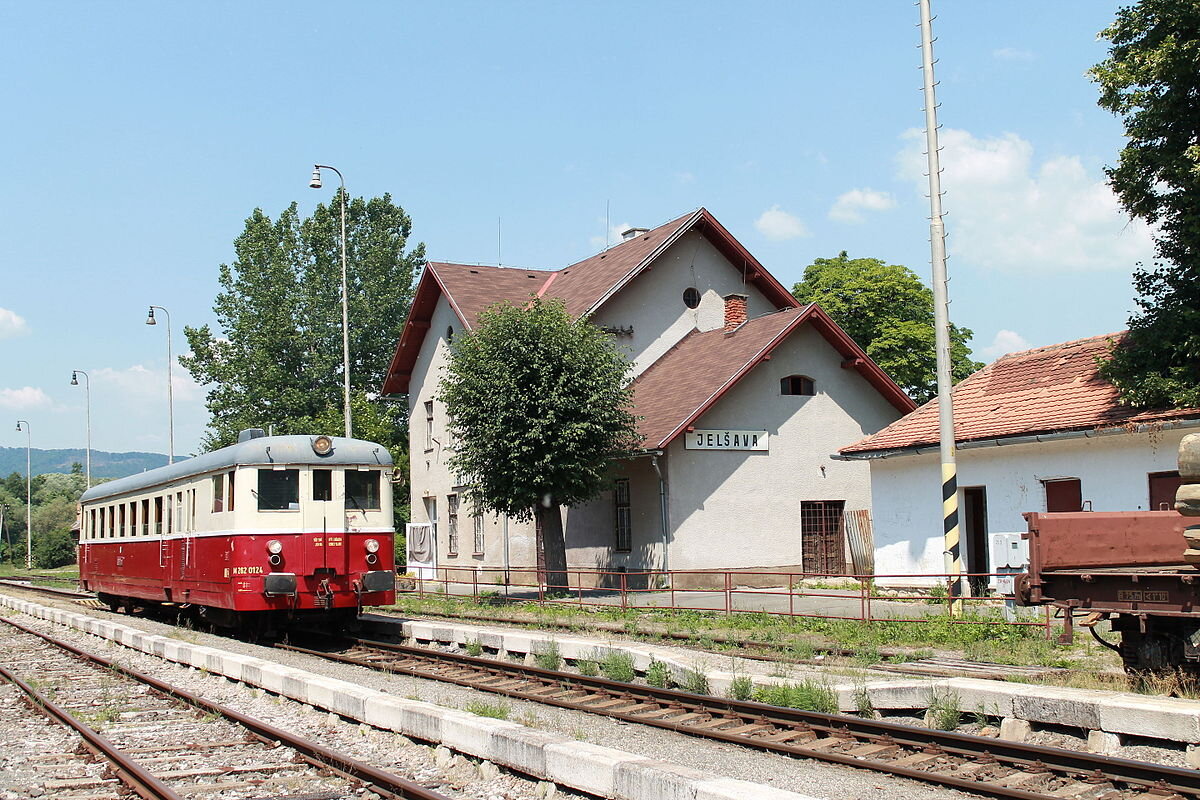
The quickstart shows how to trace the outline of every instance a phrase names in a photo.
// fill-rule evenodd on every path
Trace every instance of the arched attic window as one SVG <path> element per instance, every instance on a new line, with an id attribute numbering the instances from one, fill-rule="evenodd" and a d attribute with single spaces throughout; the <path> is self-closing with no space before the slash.
<path id="1" fill-rule="evenodd" d="M 814 381 L 810 377 L 802 375 L 791 375 L 781 379 L 781 395 L 813 396 L 815 393 Z"/>

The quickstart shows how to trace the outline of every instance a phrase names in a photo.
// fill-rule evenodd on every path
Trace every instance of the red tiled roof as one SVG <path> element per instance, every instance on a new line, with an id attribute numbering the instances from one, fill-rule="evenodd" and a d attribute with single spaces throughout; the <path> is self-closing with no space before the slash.
<path id="1" fill-rule="evenodd" d="M 491 305 L 503 301 L 518 303 L 527 301 L 540 290 L 556 274 L 548 271 L 469 265 L 441 262 L 430 262 L 427 269 L 433 272 L 454 310 L 468 329 L 474 328 L 479 314 Z"/>
<path id="2" fill-rule="evenodd" d="M 1119 405 L 1116 387 L 1098 377 L 1096 359 L 1108 351 L 1112 343 L 1119 342 L 1123 332 L 1083 339 L 1006 355 L 959 383 L 952 392 L 956 442 L 963 442 L 1077 430 L 1098 429 L 1200 416 L 1200 409 L 1141 410 Z M 938 409 L 936 399 L 880 431 L 840 450 L 845 454 L 912 448 L 939 443 Z"/>
<path id="3" fill-rule="evenodd" d="M 810 323 L 902 413 L 911 410 L 914 404 L 895 383 L 874 364 L 818 306 L 810 304 L 802 308 L 789 309 L 752 319 L 730 332 L 720 329 L 703 332 L 692 331 L 636 378 L 632 385 L 636 415 L 643 417 L 638 424 L 646 449 L 661 449 L 712 406 L 734 385 L 803 323 Z"/>

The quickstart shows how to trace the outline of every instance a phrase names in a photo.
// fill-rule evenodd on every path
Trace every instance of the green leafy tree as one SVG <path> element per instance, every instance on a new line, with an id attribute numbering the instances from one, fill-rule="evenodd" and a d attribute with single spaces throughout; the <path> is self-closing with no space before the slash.
<path id="1" fill-rule="evenodd" d="M 295 202 L 274 220 L 257 208 L 246 221 L 243 233 L 234 241 L 235 261 L 219 268 L 220 291 L 214 304 L 221 334 L 206 326 L 184 328 L 192 355 L 179 359 L 197 381 L 210 386 L 207 403 L 211 418 L 204 446 L 212 448 L 231 444 L 241 429 L 273 426 L 275 433 L 314 432 L 341 433 L 343 372 L 340 285 L 340 198 L 336 195 L 329 206 L 319 205 L 311 217 L 301 220 Z M 380 403 L 377 396 L 412 299 L 414 278 L 424 260 L 423 243 L 406 251 L 412 220 L 387 194 L 380 198 L 350 200 L 347 210 L 348 294 L 349 301 L 352 409 L 361 415 L 354 420 L 356 437 L 372 432 L 394 451 L 402 450 L 406 439 L 406 413 L 392 402 Z"/>
<path id="2" fill-rule="evenodd" d="M 33 537 L 32 548 L 35 566 L 46 568 L 57 567 L 76 562 L 75 543 L 70 531 L 75 520 L 78 494 L 73 497 L 59 495 L 52 497 L 35 507 L 32 513 Z"/>
<path id="3" fill-rule="evenodd" d="M 870 357 L 920 404 L 936 397 L 936 359 L 933 293 L 913 271 L 902 265 L 890 265 L 876 258 L 849 258 L 845 250 L 835 258 L 815 260 L 805 271 L 803 280 L 794 286 L 792 293 L 801 303 L 815 302 L 835 320 Z M 972 359 L 968 343 L 973 335 L 971 330 L 951 325 L 951 353 L 952 379 L 956 383 L 984 366 Z"/>
<path id="4" fill-rule="evenodd" d="M 533 299 L 526 305 L 497 304 L 481 314 L 476 330 L 455 336 L 439 396 L 446 405 L 456 443 L 449 466 L 472 481 L 468 496 L 477 510 L 504 514 L 527 522 L 536 513 L 541 523 L 549 586 L 567 587 L 566 554 L 560 506 L 581 504 L 593 499 L 608 486 L 611 460 L 630 453 L 639 444 L 628 381 L 631 365 L 609 336 L 583 318 L 572 318 L 559 300 Z"/>
<path id="5" fill-rule="evenodd" d="M 1116 166 L 1106 170 L 1109 182 L 1127 212 L 1155 226 L 1156 253 L 1160 260 L 1148 269 L 1139 264 L 1133 278 L 1138 307 L 1129 320 L 1129 333 L 1101 367 L 1101 375 L 1118 387 L 1123 403 L 1142 408 L 1200 406 L 1200 114 L 1196 113 L 1200 89 L 1200 4 L 1195 0 L 1143 0 L 1119 11 L 1113 24 L 1099 34 L 1110 43 L 1109 57 L 1090 71 L 1101 90 L 1100 106 L 1122 117 L 1127 141 Z"/>

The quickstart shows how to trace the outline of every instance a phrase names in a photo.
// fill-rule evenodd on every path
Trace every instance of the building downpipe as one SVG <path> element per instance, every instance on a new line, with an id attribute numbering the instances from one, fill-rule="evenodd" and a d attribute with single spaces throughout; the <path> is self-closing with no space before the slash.
<path id="1" fill-rule="evenodd" d="M 663 555 L 662 569 L 664 573 L 669 571 L 669 550 L 668 535 L 669 531 L 668 512 L 665 478 L 658 462 L 658 454 L 651 454 L 651 464 L 658 478 L 660 506 L 660 523 L 662 535 Z"/>

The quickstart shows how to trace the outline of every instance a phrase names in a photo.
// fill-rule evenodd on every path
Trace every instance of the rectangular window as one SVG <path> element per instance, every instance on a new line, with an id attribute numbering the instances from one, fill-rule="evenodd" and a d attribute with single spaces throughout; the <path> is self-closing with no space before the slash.
<path id="1" fill-rule="evenodd" d="M 174 518 L 174 505 L 172 496 L 168 495 L 159 499 L 163 501 L 165 511 L 164 534 L 170 534 L 174 532 L 175 519 Z"/>
<path id="2" fill-rule="evenodd" d="M 631 519 L 630 488 L 628 479 L 617 479 L 615 483 L 614 496 L 615 550 L 621 552 L 629 552 L 631 548 Z"/>
<path id="3" fill-rule="evenodd" d="M 99 509 L 99 526 L 96 532 L 97 538 L 104 538 L 106 529 L 106 511 L 103 507 Z"/>
<path id="4" fill-rule="evenodd" d="M 212 510 L 213 513 L 222 513 L 224 510 L 224 474 L 213 475 L 212 482 L 213 503 Z"/>
<path id="5" fill-rule="evenodd" d="M 475 513 L 472 518 L 474 541 L 474 554 L 481 555 L 484 553 L 484 533 L 483 516 Z"/>
<path id="6" fill-rule="evenodd" d="M 227 510 L 231 512 L 235 510 L 235 471 L 230 471 L 228 474 L 227 485 L 227 501 L 226 506 Z"/>
<path id="7" fill-rule="evenodd" d="M 118 524 L 117 528 L 118 532 L 117 536 L 124 536 L 126 533 L 126 505 L 123 503 L 118 506 Z"/>
<path id="8" fill-rule="evenodd" d="M 457 556 L 458 550 L 458 495 L 452 494 L 447 496 L 447 528 L 448 554 Z"/>
<path id="9" fill-rule="evenodd" d="M 141 522 L 142 535 L 150 535 L 149 499 L 143 499 L 141 503 L 140 524 Z"/>
<path id="10" fill-rule="evenodd" d="M 426 421 L 425 430 L 425 450 L 433 450 L 433 420 L 434 422 L 433 410 L 434 402 L 431 400 L 424 403 Z"/>
<path id="11" fill-rule="evenodd" d="M 160 535 L 164 534 L 163 525 L 164 518 L 163 499 L 160 495 L 154 498 L 154 531 L 155 535 Z"/>
<path id="12" fill-rule="evenodd" d="M 109 538 L 113 538 L 117 535 L 116 524 L 116 516 L 115 507 L 111 506 L 108 509 L 108 534 Z"/>
<path id="13" fill-rule="evenodd" d="M 1064 478 L 1043 481 L 1046 497 L 1046 512 L 1077 512 L 1082 511 L 1081 481 L 1077 478 Z"/>
<path id="14" fill-rule="evenodd" d="M 314 469 L 312 472 L 312 499 L 315 501 L 328 501 L 332 500 L 332 470 L 326 469 Z"/>
<path id="15" fill-rule="evenodd" d="M 189 530 L 194 531 L 196 530 L 196 518 L 197 496 L 197 490 L 193 488 L 189 492 L 188 504 L 189 512 Z"/>
<path id="16" fill-rule="evenodd" d="M 97 524 L 96 519 L 96 509 L 90 509 L 88 519 L 89 520 L 88 527 L 88 538 L 93 540 L 96 536 L 96 528 Z"/>
<path id="17" fill-rule="evenodd" d="M 1149 494 L 1149 510 L 1153 511 L 1168 510 L 1173 510 L 1177 492 L 1183 483 L 1182 479 L 1178 471 L 1158 472 L 1148 474 Z"/>
<path id="18" fill-rule="evenodd" d="M 187 518 L 185 511 L 184 500 L 184 492 L 178 492 L 176 496 L 176 521 L 177 531 L 182 532 L 187 530 L 186 524 Z"/>
<path id="19" fill-rule="evenodd" d="M 376 470 L 349 470 L 344 473 L 346 484 L 347 507 L 362 510 L 380 510 L 380 472 Z"/>
<path id="20" fill-rule="evenodd" d="M 299 488 L 298 484 L 299 470 L 295 469 L 276 470 L 272 469 L 258 469 L 258 510 L 297 510 L 299 506 Z"/>

